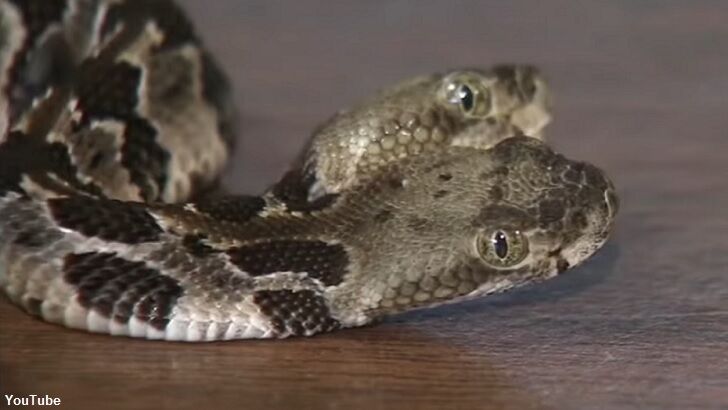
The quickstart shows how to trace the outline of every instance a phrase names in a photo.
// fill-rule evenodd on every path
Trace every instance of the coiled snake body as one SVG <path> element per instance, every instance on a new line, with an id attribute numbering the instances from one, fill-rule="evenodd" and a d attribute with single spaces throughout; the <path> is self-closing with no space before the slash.
<path id="1" fill-rule="evenodd" d="M 226 195 L 196 197 L 214 184 L 231 152 L 237 127 L 225 77 L 203 46 L 183 13 L 170 1 L 92 0 L 0 0 L 0 284 L 11 301 L 44 320 L 95 332 L 159 339 L 192 341 L 308 335 L 365 324 L 389 314 L 470 298 L 549 278 L 588 259 L 607 240 L 618 206 L 612 185 L 599 168 L 558 155 L 541 140 L 542 129 L 550 120 L 546 85 L 532 66 L 497 66 L 487 70 L 469 69 L 418 77 L 389 88 L 352 109 L 338 113 L 316 130 L 289 172 L 261 196 Z"/>

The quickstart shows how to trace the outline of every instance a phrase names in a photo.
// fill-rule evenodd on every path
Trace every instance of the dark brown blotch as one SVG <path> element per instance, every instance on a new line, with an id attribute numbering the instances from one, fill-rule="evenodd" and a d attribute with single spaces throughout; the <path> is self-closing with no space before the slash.
<path id="1" fill-rule="evenodd" d="M 75 92 L 78 99 L 78 104 L 83 116 L 83 122 L 96 118 L 114 118 L 125 119 L 136 115 L 136 109 L 138 102 L 138 89 L 140 85 L 142 73 L 140 69 L 126 62 L 114 62 L 101 58 L 92 58 L 84 61 L 79 68 L 79 77 L 83 81 L 78 81 Z"/>
<path id="2" fill-rule="evenodd" d="M 500 166 L 496 168 L 495 168 L 492 173 L 497 176 L 503 177 L 507 177 L 508 176 L 510 171 L 508 167 L 504 166 Z"/>
<path id="3" fill-rule="evenodd" d="M 393 217 L 393 213 L 389 210 L 385 209 L 380 211 L 374 216 L 374 220 L 379 223 L 383 223 L 389 220 Z"/>
<path id="4" fill-rule="evenodd" d="M 578 229 L 585 229 L 588 223 L 586 216 L 582 211 L 577 209 L 572 212 L 570 217 L 570 221 L 571 225 Z"/>
<path id="5" fill-rule="evenodd" d="M 51 173 L 75 189 L 99 196 L 103 194 L 97 186 L 81 182 L 77 176 L 77 170 L 71 160 L 67 147 L 60 143 L 48 143 L 42 140 L 18 131 L 12 131 L 7 135 L 6 139 L 0 146 L 0 195 L 8 191 L 24 193 L 21 187 L 21 182 L 24 175 L 33 176 L 35 182 L 39 182 L 38 176 L 46 176 Z"/>
<path id="6" fill-rule="evenodd" d="M 473 226 L 478 227 L 487 225 L 508 226 L 516 226 L 520 229 L 527 229 L 536 226 L 536 220 L 532 215 L 516 207 L 500 204 L 486 205 L 477 216 L 473 220 Z"/>
<path id="7" fill-rule="evenodd" d="M 491 201 L 496 202 L 500 201 L 504 198 L 505 194 L 503 189 L 499 186 L 492 186 L 489 190 L 489 196 Z"/>
<path id="8" fill-rule="evenodd" d="M 416 216 L 412 216 L 407 218 L 407 224 L 408 228 L 417 233 L 425 231 L 430 224 L 428 220 L 424 218 Z"/>
<path id="9" fill-rule="evenodd" d="M 257 196 L 238 195 L 234 196 L 227 196 L 218 198 L 202 199 L 194 204 L 196 209 L 200 212 L 207 215 L 216 220 L 240 223 L 246 222 L 257 215 L 262 211 L 266 204 L 264 199 Z"/>
<path id="10" fill-rule="evenodd" d="M 521 135 L 503 140 L 488 151 L 503 164 L 507 165 L 522 161 L 526 158 L 530 158 L 546 166 L 548 161 L 552 161 L 556 158 L 550 148 L 546 144 L 534 138 Z"/>
<path id="11" fill-rule="evenodd" d="M 562 273 L 570 268 L 570 265 L 568 261 L 562 257 L 558 257 L 556 265 L 557 271 L 558 273 Z"/>
<path id="12" fill-rule="evenodd" d="M 453 163 L 453 159 L 449 158 L 445 158 L 436 161 L 431 165 L 424 168 L 424 172 L 426 173 L 430 173 L 431 172 L 450 165 Z"/>
<path id="13" fill-rule="evenodd" d="M 159 239 L 163 231 L 146 209 L 142 204 L 82 196 L 73 196 L 64 198 L 56 198 L 48 200 L 48 207 L 53 217 L 60 226 L 79 232 L 87 237 L 97 237 L 105 240 L 133 244 L 155 241 Z"/>
<path id="14" fill-rule="evenodd" d="M 297 170 L 287 172 L 284 176 L 271 190 L 274 196 L 286 205 L 288 211 L 311 212 L 321 210 L 327 208 L 333 204 L 337 197 L 335 194 L 328 194 L 309 202 L 308 197 L 309 189 L 315 182 L 315 176 L 311 173 L 307 173 Z"/>
<path id="15" fill-rule="evenodd" d="M 386 184 L 392 189 L 398 190 L 404 188 L 404 181 L 402 177 L 400 176 L 389 176 L 386 180 Z"/>
<path id="16" fill-rule="evenodd" d="M 349 260 L 347 253 L 343 246 L 339 244 L 330 244 L 322 241 L 312 240 L 274 240 L 231 248 L 227 252 L 232 263 L 252 276 L 259 276 L 282 272 L 306 272 L 308 276 L 319 280 L 326 286 L 336 285 L 342 282 L 343 278 L 347 271 Z"/>
<path id="17" fill-rule="evenodd" d="M 19 232 L 13 240 L 13 244 L 33 248 L 38 248 L 47 245 L 50 241 L 50 233 L 45 229 L 35 226 L 29 226 Z"/>
<path id="18" fill-rule="evenodd" d="M 119 257 L 114 253 L 91 252 L 87 253 L 70 254 L 65 257 L 63 268 L 64 280 L 78 290 L 77 301 L 84 307 L 123 324 L 127 323 L 132 316 L 161 330 L 165 328 L 177 299 L 183 294 L 183 289 L 175 279 L 162 274 L 158 270 L 148 267 L 144 262 L 132 261 Z"/>
<path id="19" fill-rule="evenodd" d="M 13 0 L 10 2 L 18 8 L 28 31 L 28 41 L 33 40 L 47 28 L 54 23 L 60 22 L 67 7 L 66 0 Z"/>
<path id="20" fill-rule="evenodd" d="M 79 73 L 78 78 L 84 79 L 76 84 L 75 93 L 78 99 L 79 111 L 83 114 L 81 120 L 75 126 L 76 131 L 88 126 L 95 119 L 114 119 L 124 123 L 124 142 L 121 148 L 121 162 L 129 172 L 132 182 L 140 188 L 142 196 L 145 200 L 153 200 L 159 197 L 161 189 L 165 184 L 169 159 L 169 153 L 157 142 L 157 131 L 152 124 L 137 113 L 138 97 L 142 74 L 141 69 L 127 62 L 98 57 L 85 60 L 78 69 Z"/>
<path id="21" fill-rule="evenodd" d="M 341 327 L 340 323 L 332 317 L 324 297 L 311 290 L 302 290 L 296 291 L 286 289 L 282 290 L 262 290 L 254 293 L 254 303 L 260 307 L 261 312 L 270 317 L 271 322 L 277 335 L 282 336 L 290 334 L 296 336 L 308 336 L 318 333 L 330 331 Z"/>
<path id="22" fill-rule="evenodd" d="M 23 300 L 23 305 L 26 311 L 30 314 L 36 316 L 42 316 L 42 308 L 43 300 L 34 297 L 30 297 Z"/>
<path id="23" fill-rule="evenodd" d="M 124 143 L 121 148 L 121 162 L 129 172 L 132 182 L 140 188 L 142 197 L 148 201 L 157 200 L 161 194 L 161 188 L 165 185 L 167 178 L 167 171 L 170 155 L 157 141 L 157 131 L 148 121 L 139 117 L 131 117 L 124 120 L 125 124 Z"/>
<path id="24" fill-rule="evenodd" d="M 564 181 L 574 184 L 580 184 L 581 182 L 581 173 L 570 167 L 564 172 L 563 177 Z"/>
<path id="25" fill-rule="evenodd" d="M 185 43 L 197 43 L 198 39 L 192 25 L 181 8 L 170 0 L 155 0 L 153 1 L 125 1 L 116 3 L 110 6 L 101 30 L 102 35 L 107 35 L 115 30 L 121 24 L 132 22 L 153 20 L 164 35 L 160 49 L 164 49 L 181 45 Z"/>
<path id="26" fill-rule="evenodd" d="M 585 178 L 587 185 L 601 191 L 607 190 L 607 181 L 604 177 L 603 173 L 596 167 L 590 164 L 585 164 L 584 168 L 584 172 Z"/>
<path id="27" fill-rule="evenodd" d="M 55 29 L 63 19 L 63 15 L 67 8 L 67 0 L 11 0 L 10 2 L 17 8 L 21 16 L 26 31 L 22 46 L 16 53 L 6 74 L 8 79 L 5 87 L 0 88 L 0 94 L 9 99 L 8 110 L 11 119 L 15 119 L 18 114 L 24 112 L 36 97 L 44 93 L 51 83 L 62 83 L 65 79 L 64 75 L 69 73 L 72 64 L 67 51 L 67 45 L 60 42 L 60 36 L 55 35 Z M 41 64 L 45 70 L 31 70 Z"/>
<path id="28" fill-rule="evenodd" d="M 556 199 L 545 199 L 539 202 L 538 207 L 539 220 L 542 225 L 544 225 L 560 220 L 564 217 L 565 213 L 565 207 L 563 201 Z"/>
<path id="29" fill-rule="evenodd" d="M 203 235 L 198 234 L 196 235 L 185 235 L 182 240 L 183 245 L 187 251 L 187 252 L 196 257 L 203 257 L 220 252 L 203 242 L 207 238 Z"/>
<path id="30" fill-rule="evenodd" d="M 439 190 L 434 193 L 433 198 L 438 199 L 442 198 L 448 195 L 449 193 L 449 191 L 445 190 Z"/>

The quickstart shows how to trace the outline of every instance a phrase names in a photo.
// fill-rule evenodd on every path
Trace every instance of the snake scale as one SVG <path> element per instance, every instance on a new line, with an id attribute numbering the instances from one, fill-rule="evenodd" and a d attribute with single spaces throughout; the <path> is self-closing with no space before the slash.
<path id="1" fill-rule="evenodd" d="M 605 243 L 612 229 L 618 203 L 613 185 L 598 167 L 559 155 L 542 140 L 543 129 L 550 122 L 549 91 L 539 72 L 529 65 L 500 65 L 485 69 L 459 69 L 409 79 L 379 92 L 352 108 L 337 113 L 315 130 L 288 172 L 261 195 L 204 195 L 215 184 L 231 154 L 238 130 L 235 110 L 226 77 L 180 8 L 169 0 L 0 0 L 0 285 L 10 301 L 43 320 L 93 332 L 156 339 L 194 341 L 303 336 L 366 324 L 391 314 L 476 297 L 551 278 L 585 261 Z"/>

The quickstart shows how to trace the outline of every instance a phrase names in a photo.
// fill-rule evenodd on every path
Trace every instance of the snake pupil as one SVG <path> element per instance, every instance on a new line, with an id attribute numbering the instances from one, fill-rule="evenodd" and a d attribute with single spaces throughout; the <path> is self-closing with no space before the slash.
<path id="1" fill-rule="evenodd" d="M 466 85 L 462 85 L 458 91 L 458 96 L 463 107 L 468 112 L 472 110 L 474 102 L 474 96 L 472 90 Z"/>
<path id="2" fill-rule="evenodd" d="M 508 253 L 508 246 L 506 234 L 501 231 L 497 231 L 492 240 L 493 245 L 495 253 L 500 259 L 504 259 Z"/>

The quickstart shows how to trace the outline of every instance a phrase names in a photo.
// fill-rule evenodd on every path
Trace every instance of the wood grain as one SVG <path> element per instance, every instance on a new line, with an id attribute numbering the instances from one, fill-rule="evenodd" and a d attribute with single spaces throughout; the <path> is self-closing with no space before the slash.
<path id="1" fill-rule="evenodd" d="M 197 345 L 147 342 L 79 333 L 39 322 L 0 299 L 0 392 L 12 394 L 48 394 L 62 398 L 62 408 L 156 409 L 231 408 L 421 409 L 434 408 L 671 409 L 728 408 L 728 114 L 728 3 L 711 1 L 611 2 L 550 1 L 546 2 L 414 1 L 189 1 L 184 2 L 208 43 L 233 78 L 243 120 L 243 139 L 226 183 L 239 191 L 256 192 L 278 176 L 301 146 L 309 130 L 334 111 L 406 76 L 457 66 L 487 65 L 502 61 L 533 62 L 543 68 L 556 92 L 555 121 L 547 134 L 553 144 L 567 155 L 596 163 L 612 174 L 623 202 L 613 241 L 588 264 L 548 283 L 504 295 L 397 317 L 380 325 L 301 340 L 220 343 Z"/>

